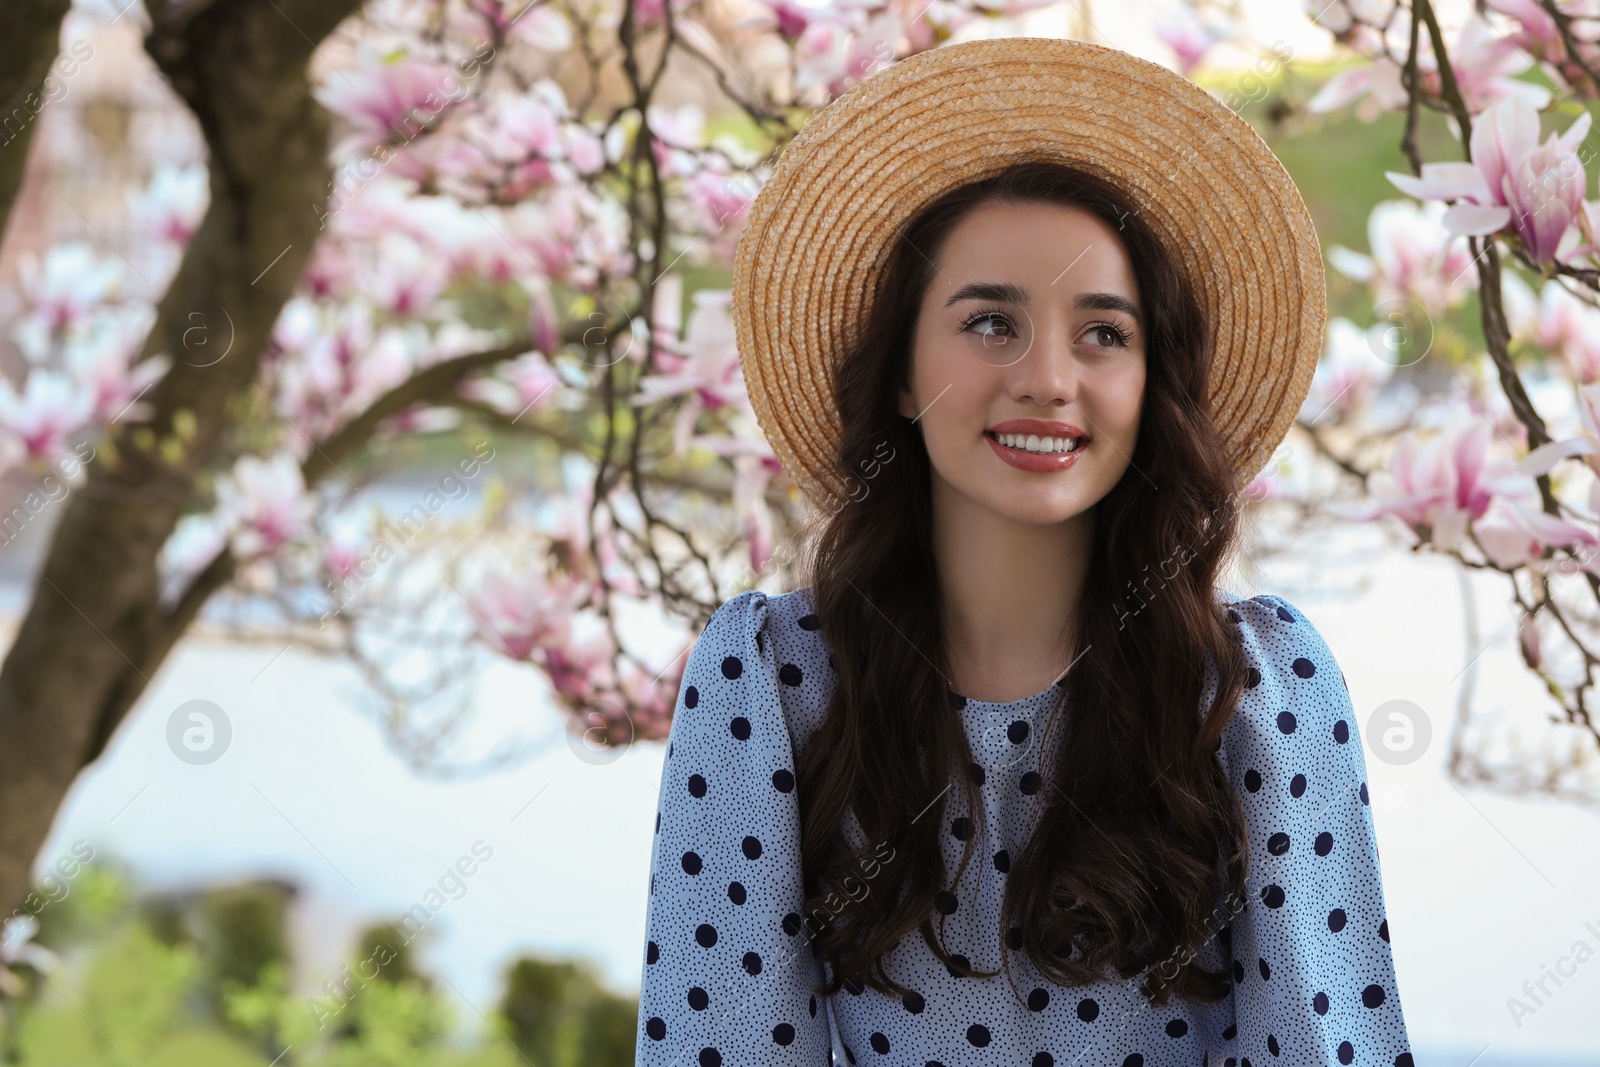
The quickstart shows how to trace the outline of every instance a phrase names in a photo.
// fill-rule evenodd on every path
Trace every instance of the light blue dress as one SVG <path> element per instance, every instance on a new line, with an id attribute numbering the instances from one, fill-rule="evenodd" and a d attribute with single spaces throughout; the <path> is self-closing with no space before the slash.
<path id="1" fill-rule="evenodd" d="M 996 970 L 1007 951 L 1014 979 L 957 977 L 916 937 L 904 938 L 885 960 L 890 974 L 916 992 L 902 999 L 851 984 L 830 999 L 812 994 L 825 975 L 799 915 L 803 897 L 794 755 L 825 713 L 835 676 L 805 589 L 778 596 L 745 591 L 720 607 L 696 642 L 685 670 L 664 767 L 653 851 L 636 1063 L 650 1067 L 751 1067 L 840 1064 L 1041 1067 L 1323 1067 L 1413 1067 L 1391 954 L 1361 739 L 1342 672 L 1321 636 L 1293 606 L 1273 595 L 1242 599 L 1218 590 L 1250 664 L 1249 685 L 1223 736 L 1219 759 L 1243 804 L 1250 841 L 1247 904 L 1235 912 L 1219 894 L 1216 929 L 1196 958 L 1211 969 L 1232 967 L 1232 992 L 1220 1003 L 1191 1005 L 1175 997 L 1158 1009 L 1139 993 L 1139 977 L 1070 988 L 1050 983 L 1002 939 L 1000 905 L 1007 871 L 1041 807 L 1038 742 L 1055 689 L 1004 704 L 967 699 L 962 707 L 987 827 L 945 917 L 944 945 L 981 970 Z M 944 813 L 947 871 L 954 871 L 972 825 L 952 802 Z M 1209 662 L 1207 701 L 1216 684 Z"/>

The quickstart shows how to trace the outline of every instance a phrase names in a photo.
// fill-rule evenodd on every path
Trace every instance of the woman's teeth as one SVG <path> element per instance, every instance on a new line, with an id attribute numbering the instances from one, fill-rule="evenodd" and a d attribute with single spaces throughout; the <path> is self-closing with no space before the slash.
<path id="1" fill-rule="evenodd" d="M 1003 434 L 996 434 L 996 439 L 1003 445 L 1025 451 L 1044 454 L 1074 451 L 1079 447 L 1083 439 L 1075 438 L 1041 437 L 1037 435 Z"/>

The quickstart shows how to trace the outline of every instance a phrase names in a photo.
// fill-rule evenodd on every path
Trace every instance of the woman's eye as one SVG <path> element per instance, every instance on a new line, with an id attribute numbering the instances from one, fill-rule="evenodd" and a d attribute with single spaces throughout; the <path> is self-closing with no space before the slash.
<path id="1" fill-rule="evenodd" d="M 987 313 L 978 316 L 968 321 L 966 328 L 970 329 L 977 328 L 977 332 L 982 336 L 1015 336 L 1015 332 L 1010 323 L 1004 317 L 994 313 Z M 994 328 L 997 323 L 1000 329 Z"/>
<path id="2" fill-rule="evenodd" d="M 1091 336 L 1098 336 L 1105 341 L 1105 346 L 1110 347 L 1124 346 L 1128 343 L 1128 339 L 1123 332 L 1114 326 L 1102 324 L 1092 327 Z"/>

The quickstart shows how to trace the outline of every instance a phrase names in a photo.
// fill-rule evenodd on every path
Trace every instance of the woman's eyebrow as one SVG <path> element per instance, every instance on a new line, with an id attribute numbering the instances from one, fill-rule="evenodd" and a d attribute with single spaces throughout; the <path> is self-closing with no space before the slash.
<path id="1" fill-rule="evenodd" d="M 1025 306 L 1029 301 L 1029 294 L 1026 289 L 1009 282 L 973 282 L 960 287 L 947 299 L 944 306 L 948 307 L 961 300 L 970 299 L 1004 302 Z M 1140 324 L 1144 321 L 1137 307 L 1123 296 L 1108 292 L 1091 292 L 1079 294 L 1074 300 L 1074 309 L 1120 311 L 1127 314 Z"/>

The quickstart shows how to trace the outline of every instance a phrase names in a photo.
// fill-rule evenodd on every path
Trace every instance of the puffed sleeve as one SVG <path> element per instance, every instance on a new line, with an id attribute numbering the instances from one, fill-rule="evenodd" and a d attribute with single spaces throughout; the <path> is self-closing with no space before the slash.
<path id="1" fill-rule="evenodd" d="M 1342 671 L 1321 635 L 1299 611 L 1279 597 L 1263 595 L 1228 606 L 1229 620 L 1238 630 L 1249 668 L 1244 695 L 1223 736 L 1222 760 L 1245 813 L 1250 849 L 1247 900 L 1228 926 L 1234 981 L 1231 1024 L 1222 1029 L 1224 1063 L 1411 1067 L 1412 1060 L 1393 964 L 1361 736 Z"/>
<path id="2" fill-rule="evenodd" d="M 831 1051 L 826 1009 L 810 991 L 822 975 L 799 916 L 803 900 L 799 819 L 791 742 L 780 702 L 773 642 L 763 633 L 768 601 L 760 591 L 747 591 L 721 605 L 695 643 L 685 669 L 663 770 L 651 870 L 636 1063 L 644 1067 L 734 1067 L 826 1063 Z"/>

